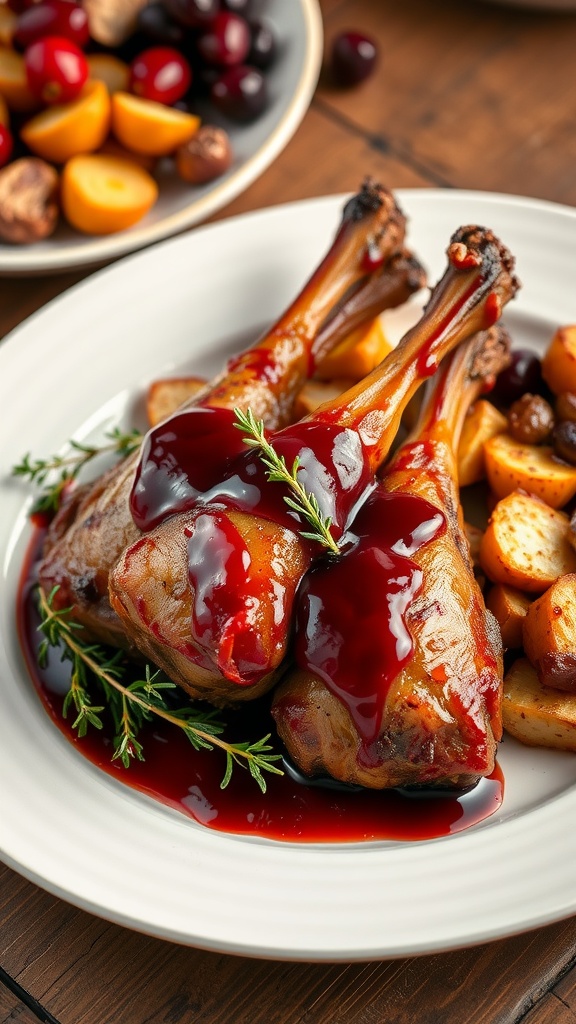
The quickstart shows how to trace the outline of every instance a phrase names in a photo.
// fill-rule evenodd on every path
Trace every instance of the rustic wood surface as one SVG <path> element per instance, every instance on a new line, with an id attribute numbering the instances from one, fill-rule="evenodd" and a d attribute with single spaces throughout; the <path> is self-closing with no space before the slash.
<path id="1" fill-rule="evenodd" d="M 547 14 L 456 0 L 322 0 L 327 43 L 341 27 L 361 28 L 380 39 L 382 58 L 377 75 L 356 90 L 337 91 L 324 75 L 305 121 L 274 166 L 219 216 L 226 216 L 283 201 L 354 189 L 367 171 L 394 187 L 423 186 L 487 189 L 576 204 L 576 123 L 574 109 L 574 54 L 576 50 L 576 14 Z M 0 1022 L 45 1020 L 53 1024 L 190 1024 L 193 1020 L 211 1024 L 373 1024 L 567 1024 L 576 1022 L 576 920 L 572 919 L 518 937 L 452 953 L 368 964 L 326 965 L 255 961 L 177 947 L 101 921 L 49 895 L 0 865 Z M 41 305 L 84 276 L 80 273 L 0 282 L 0 337 Z"/>

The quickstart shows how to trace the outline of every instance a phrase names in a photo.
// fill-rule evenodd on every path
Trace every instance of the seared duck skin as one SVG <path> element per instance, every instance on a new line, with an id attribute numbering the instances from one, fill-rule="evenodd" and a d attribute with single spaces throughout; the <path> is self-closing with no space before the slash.
<path id="1" fill-rule="evenodd" d="M 383 309 L 403 303 L 425 283 L 425 274 L 415 258 L 403 248 L 406 221 L 390 192 L 371 181 L 346 205 L 334 243 L 298 297 L 267 333 L 246 352 L 232 359 L 226 369 L 189 404 L 197 408 L 254 408 L 270 427 L 277 428 L 291 421 L 294 398 L 320 359 L 355 327 L 373 317 Z M 74 606 L 74 616 L 92 638 L 120 647 L 132 646 L 108 600 L 108 574 L 126 547 L 138 540 L 141 531 L 131 515 L 130 496 L 138 463 L 137 455 L 113 468 L 94 484 L 71 493 L 48 533 L 39 580 L 47 593 L 58 586 L 53 605 L 60 608 Z M 162 443 L 162 429 L 148 436 L 147 444 Z M 243 446 L 238 436 L 238 450 Z"/>
<path id="2" fill-rule="evenodd" d="M 230 461 L 221 483 L 203 494 L 180 490 L 172 496 L 171 514 L 166 515 L 165 494 L 152 492 L 148 506 L 150 530 L 126 550 L 109 578 L 111 603 L 137 647 L 162 668 L 191 695 L 221 705 L 254 698 L 273 685 L 286 655 L 291 634 L 295 595 L 318 550 L 295 531 L 306 528 L 284 504 L 282 486 L 266 482 L 256 454 Z M 422 319 L 373 373 L 349 392 L 296 425 L 272 435 L 273 445 L 291 467 L 295 455 L 300 458 L 302 482 L 317 498 L 323 514 L 332 518 L 332 532 L 337 539 L 345 529 L 352 508 L 373 485 L 374 475 L 394 441 L 402 410 L 421 382 L 432 375 L 441 359 L 467 337 L 492 325 L 517 287 L 510 254 L 488 230 L 466 227 L 457 232 L 448 249 L 448 268 L 432 295 Z M 190 464 L 177 469 L 184 476 L 199 470 Z"/>
<path id="3" fill-rule="evenodd" d="M 272 714 L 291 759 L 307 777 L 322 775 L 370 788 L 417 786 L 468 787 L 493 771 L 497 740 L 501 738 L 502 653 L 498 627 L 486 608 L 474 574 L 459 501 L 456 454 L 463 418 L 488 377 L 506 365 L 507 339 L 496 330 L 476 336 L 451 355 L 430 384 L 417 428 L 386 469 L 378 489 L 358 514 L 340 559 L 313 569 L 305 580 L 300 598 L 296 635 L 297 668 L 289 672 L 274 694 Z"/>

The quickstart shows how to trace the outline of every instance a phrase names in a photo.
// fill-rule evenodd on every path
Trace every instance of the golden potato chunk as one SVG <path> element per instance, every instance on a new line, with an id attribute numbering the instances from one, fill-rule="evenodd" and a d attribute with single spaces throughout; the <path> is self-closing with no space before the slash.
<path id="1" fill-rule="evenodd" d="M 523 490 L 538 497 L 552 508 L 562 508 L 576 493 L 576 466 L 571 466 L 557 460 L 554 456 L 554 449 L 549 446 L 539 446 L 518 442 L 509 433 L 502 433 L 488 440 L 484 447 L 488 482 L 496 497 L 503 498 L 516 490 Z"/>
<path id="2" fill-rule="evenodd" d="M 576 574 L 572 573 L 561 577 L 530 607 L 523 624 L 523 636 L 525 652 L 536 670 L 540 681 L 543 685 L 576 693 Z"/>
<path id="3" fill-rule="evenodd" d="M 563 693 L 542 686 L 535 670 L 527 659 L 517 659 L 504 679 L 503 708 L 503 721 L 505 731 L 527 745 L 554 748 L 570 751 L 576 751 L 576 695 Z"/>
<path id="4" fill-rule="evenodd" d="M 158 379 L 149 386 L 146 399 L 146 410 L 148 422 L 151 427 L 155 426 L 176 411 L 183 403 L 196 394 L 207 384 L 204 379 L 196 377 L 174 378 Z"/>
<path id="5" fill-rule="evenodd" d="M 480 481 L 486 477 L 484 446 L 489 439 L 507 430 L 507 418 L 486 400 L 481 399 L 472 406 L 464 422 L 458 450 L 458 477 L 460 486 L 466 486 Z"/>
<path id="6" fill-rule="evenodd" d="M 542 362 L 542 375 L 550 388 L 556 395 L 568 391 L 572 392 L 576 391 L 576 325 L 561 326 L 553 336 Z"/>
<path id="7" fill-rule="evenodd" d="M 375 368 L 391 350 L 392 346 L 386 337 L 380 320 L 377 318 L 368 325 L 358 328 L 350 334 L 333 349 L 318 365 L 316 375 L 319 379 L 328 380 L 335 378 L 350 378 L 356 383 Z"/>
<path id="8" fill-rule="evenodd" d="M 328 381 L 324 381 L 312 379 L 307 381 L 296 398 L 294 409 L 295 418 L 299 419 L 313 412 L 322 404 L 337 397 L 354 385 L 355 381 L 348 378 L 338 378 Z"/>
<path id="9" fill-rule="evenodd" d="M 492 582 L 505 584 L 530 593 L 543 593 L 559 576 L 576 571 L 576 552 L 570 542 L 570 522 L 567 515 L 551 508 L 537 498 L 518 492 L 513 492 L 495 506 L 482 539 L 479 558 L 481 566 Z"/>
<path id="10" fill-rule="evenodd" d="M 504 584 L 495 584 L 490 590 L 486 603 L 487 607 L 495 617 L 499 624 L 504 648 L 514 650 L 522 647 L 523 639 L 523 624 L 532 601 L 528 595 L 517 589 Z"/>

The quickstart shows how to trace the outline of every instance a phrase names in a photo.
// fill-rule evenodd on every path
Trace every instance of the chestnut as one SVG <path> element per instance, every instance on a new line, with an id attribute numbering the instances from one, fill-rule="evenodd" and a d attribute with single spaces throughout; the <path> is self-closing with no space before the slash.
<path id="1" fill-rule="evenodd" d="M 183 180 L 195 185 L 200 185 L 209 182 L 223 174 L 231 164 L 233 155 L 230 141 L 227 134 L 223 129 L 210 125 L 203 125 L 194 137 L 178 148 L 175 155 L 177 172 Z"/>

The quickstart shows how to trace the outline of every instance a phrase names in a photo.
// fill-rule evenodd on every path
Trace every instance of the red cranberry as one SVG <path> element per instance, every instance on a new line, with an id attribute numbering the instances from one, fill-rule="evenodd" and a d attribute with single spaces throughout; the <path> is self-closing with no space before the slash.
<path id="1" fill-rule="evenodd" d="M 220 0 L 162 0 L 169 14 L 180 24 L 188 28 L 199 28 L 205 26 L 218 14 L 220 7 Z"/>
<path id="2" fill-rule="evenodd" d="M 25 49 L 37 40 L 49 36 L 56 36 L 69 39 L 82 48 L 87 44 L 89 37 L 89 28 L 87 15 L 83 8 L 69 0 L 44 0 L 44 2 L 29 8 L 20 15 L 14 37 L 15 44 L 20 48 Z"/>
<path id="3" fill-rule="evenodd" d="M 178 46 L 184 42 L 185 32 L 183 26 L 175 21 L 161 2 L 148 4 L 140 10 L 137 20 L 137 31 L 159 44 Z"/>
<path id="4" fill-rule="evenodd" d="M 367 36 L 355 31 L 341 32 L 334 40 L 332 48 L 332 57 L 331 64 L 334 77 L 337 83 L 344 86 L 353 86 L 370 76 L 376 65 L 378 53 L 376 43 Z"/>
<path id="5" fill-rule="evenodd" d="M 25 66 L 28 84 L 31 90 L 38 99 L 47 104 L 64 103 L 74 100 L 79 94 L 88 77 L 88 64 L 82 51 L 71 41 L 61 37 L 49 36 L 37 41 L 27 48 L 24 55 Z"/>
<path id="6" fill-rule="evenodd" d="M 277 50 L 275 37 L 272 29 L 269 24 L 264 21 L 258 21 L 250 23 L 251 39 L 251 43 L 248 58 L 248 63 L 257 67 L 262 70 L 266 70 L 273 64 Z"/>
<path id="7" fill-rule="evenodd" d="M 537 394 L 542 392 L 542 386 L 541 365 L 540 360 L 533 351 L 525 349 L 516 349 L 511 354 L 511 361 L 509 366 L 498 375 L 495 386 L 490 395 L 491 400 L 500 405 L 509 406 L 522 397 L 526 393 Z"/>
<path id="8" fill-rule="evenodd" d="M 252 121 L 260 115 L 266 106 L 267 100 L 266 84 L 262 73 L 256 68 L 246 65 L 236 65 L 225 72 L 214 84 L 211 91 L 211 99 L 215 106 L 224 114 L 232 120 L 246 122 Z"/>
<path id="9" fill-rule="evenodd" d="M 222 67 L 229 67 L 240 64 L 246 59 L 250 46 L 250 32 L 247 22 L 239 16 L 228 12 L 223 12 L 216 16 L 208 28 L 202 32 L 197 41 L 198 52 L 206 63 Z"/>
<path id="10" fill-rule="evenodd" d="M 13 146 L 13 138 L 9 128 L 0 123 L 0 167 L 2 167 L 8 163 L 12 154 Z"/>
<path id="11" fill-rule="evenodd" d="M 188 92 L 192 79 L 190 65 L 178 50 L 167 47 L 154 47 L 141 52 L 131 64 L 131 73 L 130 88 L 133 93 L 145 99 L 170 105 L 181 99 Z"/>

